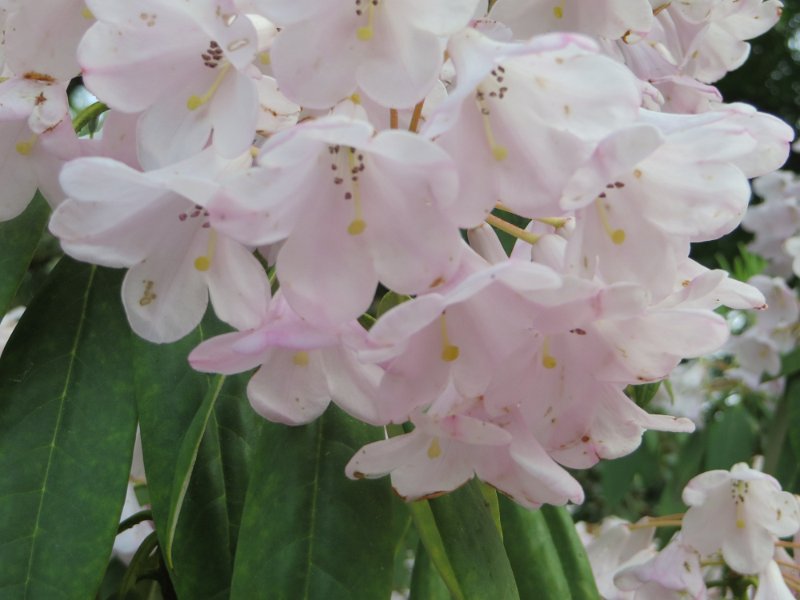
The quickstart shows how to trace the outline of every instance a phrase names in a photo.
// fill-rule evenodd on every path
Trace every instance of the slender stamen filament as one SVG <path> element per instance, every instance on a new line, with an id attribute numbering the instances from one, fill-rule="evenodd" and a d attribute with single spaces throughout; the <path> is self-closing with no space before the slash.
<path id="1" fill-rule="evenodd" d="M 489 116 L 490 112 L 483 99 L 483 93 L 479 87 L 478 94 L 476 101 L 482 120 L 485 136 L 491 152 L 495 160 L 500 161 L 505 160 L 508 155 L 508 149 L 504 146 L 497 143 L 494 134 Z"/>
<path id="2" fill-rule="evenodd" d="M 210 269 L 216 248 L 217 240 L 217 236 L 216 231 L 210 229 L 209 234 L 206 254 L 202 256 L 197 257 L 194 262 L 194 267 L 199 271 L 204 272 Z"/>
<path id="3" fill-rule="evenodd" d="M 542 365 L 547 369 L 552 369 L 556 367 L 558 363 L 555 357 L 550 354 L 549 349 L 549 340 L 546 336 L 543 341 L 542 350 Z"/>
<path id="4" fill-rule="evenodd" d="M 674 520 L 656 520 L 648 519 L 646 522 L 629 524 L 627 528 L 633 530 L 647 528 L 670 527 L 682 527 L 682 520 L 678 519 Z"/>
<path id="5" fill-rule="evenodd" d="M 620 245 L 625 242 L 626 236 L 625 231 L 621 229 L 614 229 L 610 223 L 607 209 L 602 200 L 597 200 L 595 203 L 602 226 L 611 240 L 616 245 Z"/>
<path id="6" fill-rule="evenodd" d="M 409 127 L 409 131 L 416 133 L 418 130 L 422 115 L 422 112 L 424 104 L 424 99 L 415 105 Z"/>
<path id="7" fill-rule="evenodd" d="M 796 563 L 778 559 L 776 559 L 776 563 L 785 567 L 797 570 L 800 570 L 800 566 Z"/>
<path id="8" fill-rule="evenodd" d="M 397 129 L 399 125 L 399 115 L 397 109 L 392 108 L 390 111 L 390 129 Z"/>
<path id="9" fill-rule="evenodd" d="M 228 63 L 221 68 L 220 71 L 212 84 L 206 92 L 202 96 L 192 95 L 187 101 L 187 108 L 192 111 L 197 109 L 209 101 L 214 95 L 221 84 L 225 76 L 231 65 Z"/>
<path id="10" fill-rule="evenodd" d="M 781 540 L 778 540 L 774 545 L 789 548 L 800 548 L 800 543 Z"/>
<path id="11" fill-rule="evenodd" d="M 348 226 L 347 230 L 349 234 L 354 236 L 362 233 L 366 229 L 366 224 L 363 218 L 363 210 L 361 201 L 360 190 L 358 179 L 358 170 L 356 164 L 356 160 L 355 149 L 351 148 L 348 153 L 348 166 L 352 181 L 352 196 L 354 204 L 354 218 Z"/>
<path id="12" fill-rule="evenodd" d="M 441 359 L 446 362 L 452 362 L 459 358 L 460 350 L 458 346 L 454 345 L 450 342 L 447 329 L 445 312 L 444 311 L 440 317 L 440 328 L 442 343 Z"/>
<path id="13" fill-rule="evenodd" d="M 524 230 L 519 227 L 505 221 L 494 215 L 488 215 L 486 218 L 486 222 L 496 228 L 518 239 L 520 239 L 532 245 L 536 243 L 541 237 L 541 236 Z"/>
<path id="14" fill-rule="evenodd" d="M 356 37 L 361 41 L 368 41 L 372 39 L 374 35 L 374 15 L 377 2 L 376 0 L 372 0 L 368 2 L 367 13 L 367 26 L 359 27 L 356 32 Z"/>
<path id="15" fill-rule="evenodd" d="M 533 218 L 534 221 L 548 225 L 553 226 L 556 230 L 565 226 L 570 220 L 569 218 L 549 217 L 544 217 L 540 218 Z"/>

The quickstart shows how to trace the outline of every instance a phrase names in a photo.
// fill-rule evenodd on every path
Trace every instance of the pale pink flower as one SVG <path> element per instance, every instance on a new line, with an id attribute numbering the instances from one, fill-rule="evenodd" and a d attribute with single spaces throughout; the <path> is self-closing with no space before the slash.
<path id="1" fill-rule="evenodd" d="M 737 463 L 730 471 L 718 470 L 710 471 L 697 476 L 688 483 L 683 492 L 683 501 L 690 507 L 683 519 L 682 535 L 684 543 L 705 556 L 720 552 L 726 563 L 734 570 L 743 574 L 755 574 L 766 569 L 773 555 L 774 545 L 778 538 L 795 534 L 800 526 L 800 510 L 797 499 L 790 493 L 781 491 L 780 485 L 773 477 L 750 468 L 744 463 Z"/>

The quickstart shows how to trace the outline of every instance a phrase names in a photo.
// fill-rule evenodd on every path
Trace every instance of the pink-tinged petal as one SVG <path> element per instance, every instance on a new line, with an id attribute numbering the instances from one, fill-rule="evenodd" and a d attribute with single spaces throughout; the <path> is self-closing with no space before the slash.
<path id="1" fill-rule="evenodd" d="M 237 351 L 236 347 L 238 342 L 252 334 L 248 331 L 234 332 L 214 337 L 198 345 L 190 354 L 188 359 L 190 364 L 195 370 L 203 372 L 220 373 L 225 375 L 238 373 L 249 370 L 258 366 L 268 359 L 270 348 L 258 353 L 246 353 Z"/>
<path id="2" fill-rule="evenodd" d="M 686 544 L 698 551 L 702 555 L 707 556 L 719 551 L 724 538 L 735 524 L 736 518 L 734 504 L 731 500 L 730 486 L 725 486 L 724 488 L 715 490 L 709 494 L 701 509 L 696 507 L 690 508 L 683 517 L 682 532 Z"/>
<path id="3" fill-rule="evenodd" d="M 615 352 L 617 360 L 621 366 L 640 381 L 653 381 L 665 377 L 682 359 L 708 354 L 720 348 L 729 336 L 728 326 L 723 318 L 709 311 L 689 309 L 677 309 L 657 312 L 629 320 L 613 322 L 601 321 L 594 324 L 604 339 Z M 616 380 L 613 367 L 606 370 L 606 376 Z"/>
<path id="4" fill-rule="evenodd" d="M 770 560 L 765 570 L 759 573 L 759 580 L 758 587 L 752 600 L 794 600 L 795 596 L 787 585 L 777 563 L 774 560 Z"/>
<path id="5" fill-rule="evenodd" d="M 393 4 L 389 3 L 387 10 L 395 11 L 399 17 L 405 20 L 414 27 L 441 36 L 451 35 L 466 27 L 478 8 L 479 0 L 444 0 L 434 3 L 423 0 L 407 0 L 402 3 Z"/>
<path id="6" fill-rule="evenodd" d="M 79 67 L 75 59 L 74 50 L 83 34 L 93 21 L 84 14 L 84 4 L 82 0 L 58 0 L 49 2 L 45 5 L 33 2 L 22 2 L 17 10 L 10 13 L 6 21 L 4 31 L 4 40 L 6 55 L 6 64 L 14 73 L 21 74 L 31 71 L 49 75 L 55 79 L 67 81 L 79 73 Z"/>
<path id="7" fill-rule="evenodd" d="M 414 408 L 431 403 L 446 390 L 450 377 L 450 364 L 442 359 L 442 346 L 440 328 L 435 323 L 413 337 L 404 347 L 404 352 L 385 366 L 386 371 L 380 383 L 378 393 L 379 411 L 381 418 L 393 423 L 402 423 L 408 420 L 409 415 Z"/>
<path id="8" fill-rule="evenodd" d="M 328 197 L 328 188 L 324 187 L 318 200 L 303 218 L 303 224 L 307 234 L 290 236 L 281 249 L 277 261 L 277 274 L 285 297 L 297 313 L 312 322 L 328 322 L 341 323 L 355 319 L 368 309 L 378 282 L 364 235 L 350 235 L 347 230 L 353 216 L 339 206 L 339 201 Z"/>
<path id="9" fill-rule="evenodd" d="M 22 213 L 28 205 L 36 192 L 37 184 L 37 179 L 32 157 L 21 154 L 15 148 L 17 141 L 21 142 L 30 137 L 30 132 L 24 121 L 12 121 L 8 122 L 0 122 L 0 139 L 8 140 L 0 152 L 0 176 L 3 182 L 3 194 L 0 203 L 0 221 L 10 220 Z"/>
<path id="10" fill-rule="evenodd" d="M 155 0 L 139 0 L 136 5 L 116 0 L 105 2 L 94 0 L 87 4 L 98 20 L 86 33 L 78 46 L 77 55 L 87 88 L 112 107 L 125 112 L 140 112 L 167 95 L 189 87 L 193 81 L 202 80 L 208 70 L 199 58 L 208 46 L 209 38 L 176 6 L 177 10 L 169 10 L 166 3 Z M 153 16 L 143 20 L 142 15 Z"/>
<path id="11" fill-rule="evenodd" d="M 233 158 L 248 150 L 254 139 L 259 110 L 258 91 L 252 78 L 236 71 L 227 75 L 217 90 L 209 108 L 209 117 L 214 126 L 213 143 L 215 149 L 224 157 Z"/>
<path id="12" fill-rule="evenodd" d="M 729 567 L 740 574 L 754 574 L 765 569 L 772 558 L 774 550 L 775 537 L 769 531 L 752 523 L 746 523 L 744 527 L 728 528 L 728 533 L 722 543 L 722 552 L 723 558 Z"/>
<path id="13" fill-rule="evenodd" d="M 296 23 L 281 31 L 274 41 L 270 54 L 274 74 L 283 93 L 292 100 L 308 108 L 326 109 L 351 94 L 356 88 L 356 67 L 364 50 L 363 43 L 356 38 L 355 31 L 359 25 L 354 10 L 345 16 L 334 15 L 327 19 L 323 25 L 317 19 Z M 309 39 L 315 40 L 313 51 L 309 51 Z"/>
<path id="14" fill-rule="evenodd" d="M 720 486 L 730 482 L 731 478 L 730 472 L 723 470 L 712 470 L 700 474 L 691 479 L 685 487 L 682 493 L 682 501 L 689 506 L 698 506 L 704 504 L 710 496 L 711 493 Z"/>
<path id="15" fill-rule="evenodd" d="M 240 176 L 224 183 L 208 206 L 211 222 L 215 229 L 245 244 L 259 246 L 276 243 L 288 237 L 302 216 L 302 202 L 296 202 L 297 197 L 302 197 L 303 186 L 313 174 L 309 173 L 310 169 L 287 169 L 280 172 L 276 169 L 256 168 L 247 171 Z"/>
<path id="16" fill-rule="evenodd" d="M 216 245 L 210 268 L 207 273 L 207 279 L 210 297 L 215 312 L 220 319 L 240 330 L 253 328 L 259 325 L 267 308 L 268 300 L 270 296 L 270 289 L 266 274 L 258 259 L 247 249 L 240 244 L 215 233 Z"/>
<path id="17" fill-rule="evenodd" d="M 186 100 L 182 95 L 176 94 L 161 99 L 139 117 L 137 132 L 138 148 L 138 158 L 143 167 L 148 170 L 157 169 L 187 159 L 203 150 L 209 142 L 212 126 L 208 106 L 203 106 L 191 112 L 186 108 Z"/>
<path id="18" fill-rule="evenodd" d="M 384 167 L 378 157 L 373 157 L 368 168 L 376 172 L 361 179 L 361 198 L 366 229 L 363 235 L 368 239 L 375 270 L 385 286 L 402 294 L 414 294 L 429 291 L 447 281 L 458 267 L 463 246 L 458 229 L 432 199 L 427 184 L 430 180 L 420 169 L 399 168 L 394 165 Z"/>
<path id="19" fill-rule="evenodd" d="M 253 0 L 260 11 L 279 26 L 283 26 L 317 16 L 325 6 L 317 0 L 293 0 L 289 3 L 284 0 Z"/>
<path id="20" fill-rule="evenodd" d="M 575 210 L 584 206 L 595 200 L 609 182 L 615 182 L 622 176 L 632 172 L 635 166 L 664 143 L 664 138 L 656 128 L 646 124 L 637 124 L 618 131 L 614 131 L 600 142 L 587 162 L 576 171 L 565 188 L 560 204 L 564 210 Z"/>
<path id="21" fill-rule="evenodd" d="M 129 203 L 140 204 L 146 196 L 150 198 L 166 191 L 165 186 L 153 181 L 142 173 L 118 161 L 103 157 L 87 157 L 77 159 L 65 165 L 60 177 L 62 186 L 69 197 L 78 199 L 82 202 L 100 202 L 123 205 Z"/>
<path id="22" fill-rule="evenodd" d="M 340 348 L 333 348 L 321 351 L 322 361 L 332 399 L 337 405 L 351 415 L 362 421 L 375 425 L 385 424 L 383 420 L 379 418 L 378 410 L 375 401 L 378 387 L 383 370 L 376 365 L 362 364 L 357 360 L 354 353 Z"/>
<path id="23" fill-rule="evenodd" d="M 128 271 L 122 284 L 122 299 L 131 327 L 137 335 L 156 343 L 167 343 L 175 341 L 190 333 L 201 321 L 208 304 L 208 292 L 204 275 L 194 267 L 196 257 L 203 255 L 207 246 L 207 235 L 197 234 L 194 227 L 183 227 L 171 230 L 171 236 L 163 241 L 145 260 Z"/>
<path id="24" fill-rule="evenodd" d="M 404 20 L 393 17 L 391 4 L 385 10 L 378 10 L 374 26 L 374 35 L 365 58 L 356 69 L 356 80 L 363 91 L 376 102 L 386 107 L 411 108 L 428 94 L 437 83 L 446 44 L 435 34 L 412 27 Z M 356 41 L 362 45 L 366 42 Z"/>
<path id="25" fill-rule="evenodd" d="M 448 305 L 445 297 L 438 294 L 431 293 L 401 304 L 384 313 L 370 329 L 368 337 L 371 345 L 390 349 L 390 354 L 375 354 L 370 351 L 363 351 L 361 355 L 375 361 L 384 360 L 402 351 L 406 342 L 411 336 L 420 331 L 439 317 Z"/>
<path id="26" fill-rule="evenodd" d="M 262 416 L 271 421 L 288 425 L 301 425 L 311 422 L 322 414 L 330 402 L 330 396 L 319 352 L 304 353 L 300 359 L 296 352 L 275 349 L 270 355 L 268 360 L 251 379 L 247 388 L 248 397 L 254 410 Z"/>
<path id="27" fill-rule="evenodd" d="M 646 0 L 595 0 L 588 4 L 578 0 L 565 0 L 557 3 L 549 0 L 499 0 L 492 8 L 490 16 L 512 27 L 516 38 L 527 38 L 534 35 L 556 30 L 574 31 L 614 39 L 622 37 L 627 31 L 649 31 L 653 19 L 651 3 Z"/>
<path id="28" fill-rule="evenodd" d="M 485 223 L 481 223 L 478 227 L 472 228 L 467 231 L 468 238 L 470 247 L 490 264 L 498 264 L 507 260 L 508 256 L 503 247 L 495 230 L 489 225 Z"/>

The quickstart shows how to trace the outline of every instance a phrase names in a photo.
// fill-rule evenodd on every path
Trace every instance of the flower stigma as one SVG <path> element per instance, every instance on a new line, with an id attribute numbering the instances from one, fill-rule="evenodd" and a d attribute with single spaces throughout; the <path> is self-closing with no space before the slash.
<path id="1" fill-rule="evenodd" d="M 441 359 L 446 362 L 452 362 L 458 359 L 460 354 L 460 350 L 458 346 L 451 343 L 448 334 L 445 312 L 443 312 L 440 317 L 440 327 L 442 343 Z"/>
<path id="2" fill-rule="evenodd" d="M 217 237 L 216 231 L 210 230 L 209 235 L 206 255 L 200 256 L 195 259 L 194 264 L 195 269 L 202 272 L 205 272 L 209 270 L 211 266 L 213 257 L 216 249 Z"/>

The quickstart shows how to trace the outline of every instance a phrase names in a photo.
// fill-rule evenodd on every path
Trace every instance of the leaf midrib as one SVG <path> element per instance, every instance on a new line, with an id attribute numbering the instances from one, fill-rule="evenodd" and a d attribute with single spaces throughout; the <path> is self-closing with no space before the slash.
<path id="1" fill-rule="evenodd" d="M 37 540 L 40 530 L 39 526 L 43 508 L 45 494 L 50 471 L 52 464 L 61 422 L 63 416 L 66 398 L 72 379 L 72 375 L 79 343 L 81 338 L 93 281 L 96 271 L 96 266 L 92 266 L 90 271 L 74 341 L 69 356 L 69 361 L 64 386 L 59 398 L 59 406 L 52 439 L 50 443 L 47 463 L 40 491 L 40 497 L 33 529 L 24 585 L 24 599 L 28 598 L 30 584 L 33 580 L 32 576 L 33 562 Z"/>

